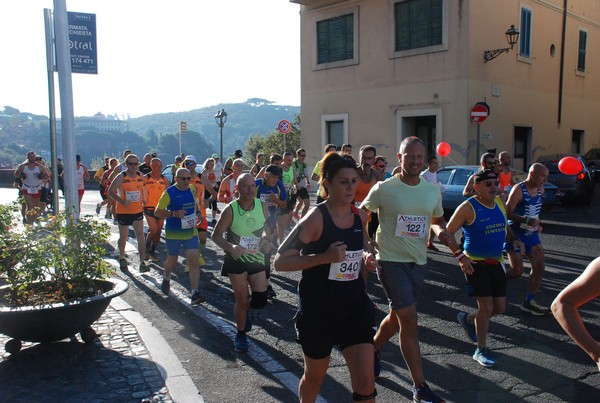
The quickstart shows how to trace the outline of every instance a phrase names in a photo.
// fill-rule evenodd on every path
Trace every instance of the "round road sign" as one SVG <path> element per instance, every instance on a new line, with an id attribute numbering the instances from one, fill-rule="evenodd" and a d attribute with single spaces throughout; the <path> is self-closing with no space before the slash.
<path id="1" fill-rule="evenodd" d="M 486 120 L 489 115 L 489 111 L 487 107 L 483 105 L 479 104 L 477 104 L 472 108 L 470 113 L 470 117 L 473 122 L 480 123 Z"/>
<path id="2" fill-rule="evenodd" d="M 291 128 L 291 123 L 287 120 L 280 120 L 277 126 L 278 131 L 283 134 L 287 134 L 290 132 Z"/>

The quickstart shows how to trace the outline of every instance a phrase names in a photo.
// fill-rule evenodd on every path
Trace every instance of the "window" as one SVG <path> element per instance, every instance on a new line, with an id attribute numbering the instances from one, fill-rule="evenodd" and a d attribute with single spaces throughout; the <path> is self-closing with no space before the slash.
<path id="1" fill-rule="evenodd" d="M 577 71 L 581 72 L 585 72 L 586 57 L 587 39 L 587 32 L 583 30 L 579 30 L 579 41 L 578 52 L 577 67 Z"/>
<path id="2" fill-rule="evenodd" d="M 532 10 L 525 8 L 521 8 L 521 18 L 520 39 L 519 56 L 526 58 L 530 58 L 531 46 L 531 28 Z"/>
<path id="3" fill-rule="evenodd" d="M 337 147 L 341 147 L 342 144 L 344 144 L 344 123 L 343 119 L 338 121 L 326 121 L 327 129 L 326 127 L 327 133 L 327 143 L 335 144 Z"/>
<path id="4" fill-rule="evenodd" d="M 583 130 L 572 130 L 571 152 L 575 154 L 581 154 L 583 150 L 583 146 L 584 132 Z"/>
<path id="5" fill-rule="evenodd" d="M 341 16 L 317 22 L 317 64 L 329 63 L 343 60 L 354 59 L 354 14 L 347 14 Z"/>
<path id="6" fill-rule="evenodd" d="M 441 45 L 443 41 L 443 0 L 406 0 L 394 4 L 395 34 L 395 52 L 438 45 Z"/>

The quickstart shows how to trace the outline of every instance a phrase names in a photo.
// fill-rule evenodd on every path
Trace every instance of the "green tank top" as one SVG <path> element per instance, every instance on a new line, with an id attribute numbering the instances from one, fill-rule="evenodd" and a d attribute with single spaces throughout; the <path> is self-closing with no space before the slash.
<path id="1" fill-rule="evenodd" d="M 259 246 L 266 222 L 266 220 L 260 199 L 254 198 L 254 208 L 248 211 L 243 209 L 239 204 L 238 199 L 230 203 L 232 211 L 232 222 L 227 234 L 226 238 L 230 243 L 242 246 L 250 251 L 243 254 L 239 260 L 248 263 L 264 263 L 264 255 Z"/>

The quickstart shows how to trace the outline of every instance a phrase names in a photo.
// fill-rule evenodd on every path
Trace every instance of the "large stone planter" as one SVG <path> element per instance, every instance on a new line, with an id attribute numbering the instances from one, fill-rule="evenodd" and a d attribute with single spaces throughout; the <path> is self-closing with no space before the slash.
<path id="1" fill-rule="evenodd" d="M 124 293 L 128 288 L 127 282 L 117 279 L 97 280 L 106 284 L 107 291 L 100 295 L 71 302 L 37 306 L 30 306 L 14 308 L 4 307 L 0 308 L 0 333 L 4 334 L 15 339 L 8 342 L 5 349 L 11 354 L 19 351 L 21 345 L 20 341 L 41 342 L 49 342 L 61 340 L 81 333 L 82 339 L 87 342 L 94 340 L 96 335 L 90 326 L 99 318 L 109 305 L 111 299 Z M 6 287 L 0 287 L 0 292 Z"/>

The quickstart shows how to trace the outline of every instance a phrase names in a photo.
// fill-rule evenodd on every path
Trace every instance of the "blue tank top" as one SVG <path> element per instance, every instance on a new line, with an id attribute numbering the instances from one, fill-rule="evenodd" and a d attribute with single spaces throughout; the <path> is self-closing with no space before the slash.
<path id="1" fill-rule="evenodd" d="M 173 185 L 164 190 L 168 193 L 170 202 L 166 210 L 171 211 L 185 210 L 185 216 L 189 216 L 195 213 L 195 187 L 193 192 L 191 186 L 185 190 L 181 190 L 175 185 Z M 184 224 L 182 219 L 175 217 L 170 217 L 166 219 L 165 230 L 167 237 L 172 237 L 172 239 L 189 239 L 198 234 L 196 225 L 192 225 L 192 228 L 183 228 L 189 226 Z"/>
<path id="2" fill-rule="evenodd" d="M 516 207 L 514 211 L 517 214 L 522 216 L 539 217 L 542 208 L 543 196 L 540 188 L 539 187 L 537 193 L 534 197 L 530 195 L 523 181 L 518 184 L 522 191 L 522 198 L 520 202 Z M 516 236 L 518 237 L 531 235 L 532 231 L 520 228 L 520 223 L 509 220 L 508 222 Z"/>
<path id="3" fill-rule="evenodd" d="M 481 204 L 475 197 L 471 197 L 467 200 L 472 207 L 475 215 L 473 223 L 463 225 L 465 239 L 464 244 L 464 249 L 467 256 L 475 260 L 492 259 L 501 259 L 506 233 L 506 212 L 497 196 L 494 201 L 494 207 L 491 208 Z"/>

